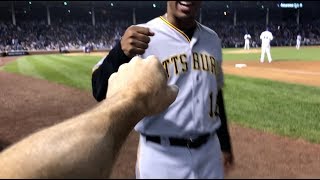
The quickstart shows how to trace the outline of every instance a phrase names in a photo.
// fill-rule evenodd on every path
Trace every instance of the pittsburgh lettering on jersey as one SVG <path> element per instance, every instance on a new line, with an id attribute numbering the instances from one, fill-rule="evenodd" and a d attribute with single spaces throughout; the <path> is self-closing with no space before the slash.
<path id="1" fill-rule="evenodd" d="M 179 55 L 173 56 L 168 59 L 164 60 L 162 63 L 167 73 L 168 77 L 170 77 L 170 74 L 168 70 L 169 66 L 169 65 L 173 65 L 174 69 L 175 76 L 183 72 L 189 71 L 188 70 L 187 55 L 185 54 L 181 54 Z"/>
<path id="2" fill-rule="evenodd" d="M 214 57 L 207 54 L 193 52 L 191 57 L 192 59 L 191 61 L 193 70 L 206 71 L 215 74 L 215 59 Z M 175 75 L 179 75 L 180 74 L 188 71 L 188 67 L 187 56 L 186 54 L 179 54 L 181 55 L 176 55 L 164 60 L 162 64 L 165 69 L 169 78 L 171 74 L 168 71 L 169 66 L 173 66 Z"/>

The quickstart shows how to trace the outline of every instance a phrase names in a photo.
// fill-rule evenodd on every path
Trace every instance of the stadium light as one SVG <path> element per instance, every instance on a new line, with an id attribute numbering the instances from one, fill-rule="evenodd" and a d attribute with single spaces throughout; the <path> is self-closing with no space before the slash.
<path id="1" fill-rule="evenodd" d="M 33 4 L 31 3 L 33 2 L 29 1 L 29 5 Z"/>
<path id="2" fill-rule="evenodd" d="M 72 11 L 68 10 L 68 14 L 69 13 Z"/>
<path id="3" fill-rule="evenodd" d="M 111 4 L 112 8 L 114 6 L 112 2 Z"/>
<path id="4" fill-rule="evenodd" d="M 24 11 L 25 15 L 27 13 L 25 9 Z"/>
<path id="5" fill-rule="evenodd" d="M 264 9 L 264 6 L 262 4 L 261 8 Z"/>
<path id="6" fill-rule="evenodd" d="M 225 10 L 224 13 L 225 17 L 227 14 L 227 12 Z"/>
<path id="7" fill-rule="evenodd" d="M 156 6 L 156 4 L 153 4 L 153 8 L 157 7 Z"/>
<path id="8" fill-rule="evenodd" d="M 64 5 L 67 6 L 67 2 L 64 2 Z"/>
<path id="9" fill-rule="evenodd" d="M 226 5 L 227 8 L 229 8 L 229 5 Z"/>
<path id="10" fill-rule="evenodd" d="M 89 13 L 90 14 L 92 14 L 90 10 Z"/>

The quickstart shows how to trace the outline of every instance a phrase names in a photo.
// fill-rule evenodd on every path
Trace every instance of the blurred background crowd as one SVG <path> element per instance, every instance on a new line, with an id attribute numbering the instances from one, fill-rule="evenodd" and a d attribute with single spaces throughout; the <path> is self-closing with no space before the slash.
<path id="1" fill-rule="evenodd" d="M 30 51 L 35 50 L 48 50 L 71 49 L 82 49 L 86 46 L 93 46 L 94 49 L 109 49 L 115 44 L 116 40 L 119 40 L 125 29 L 128 25 L 128 22 L 122 21 L 107 21 L 103 23 L 98 23 L 94 26 L 87 22 L 75 21 L 52 24 L 49 26 L 43 21 L 38 22 L 36 21 L 24 21 L 15 26 L 11 23 L 0 22 L 0 48 L 2 51 L 19 50 L 26 50 Z"/>

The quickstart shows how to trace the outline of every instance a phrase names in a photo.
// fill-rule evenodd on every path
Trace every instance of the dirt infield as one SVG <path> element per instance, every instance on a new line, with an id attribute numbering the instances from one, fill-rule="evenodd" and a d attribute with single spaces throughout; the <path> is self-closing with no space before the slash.
<path id="1" fill-rule="evenodd" d="M 226 54 L 246 54 L 257 53 L 261 53 L 261 50 L 259 49 L 251 49 L 247 50 L 241 49 L 239 50 L 235 50 L 224 52 Z"/>
<path id="2" fill-rule="evenodd" d="M 6 147 L 31 133 L 36 131 L 41 128 L 49 126 L 60 122 L 64 119 L 85 111 L 96 104 L 90 92 L 87 92 L 42 80 L 3 72 L 0 71 L 0 107 L 1 111 L 0 118 L 0 146 Z M 320 178 L 320 144 L 313 144 L 300 140 L 296 140 L 238 126 L 239 125 L 231 124 L 230 131 L 233 144 L 236 164 L 234 170 L 227 175 L 227 178 Z M 245 76 L 253 76 L 255 71 L 257 77 L 274 79 L 279 78 L 279 81 L 288 81 L 296 83 L 303 83 L 303 79 L 309 84 L 307 80 L 313 78 L 313 81 L 317 81 L 319 70 L 313 69 L 313 67 L 319 67 L 319 62 L 313 62 L 316 64 L 297 62 L 275 62 L 271 64 L 260 64 L 256 62 L 247 63 L 248 67 L 239 69 L 234 67 L 234 63 L 244 63 L 239 61 L 237 62 L 225 62 L 223 68 L 226 73 L 232 73 Z M 119 157 L 113 170 L 111 178 L 135 178 L 134 169 L 136 158 L 136 151 L 138 139 L 137 133 L 133 131 L 127 139 L 119 154 Z M 3 63 L 14 59 L 2 59 Z M 307 76 L 296 81 L 293 80 L 305 75 Z M 291 78 L 280 77 L 283 76 L 291 76 Z M 280 69 L 284 69 L 283 73 Z"/>
<path id="3" fill-rule="evenodd" d="M 223 64 L 223 69 L 226 74 L 233 74 L 246 77 L 253 77 L 269 79 L 279 81 L 294 83 L 310 85 L 316 86 L 320 86 L 320 61 L 309 62 L 297 61 L 274 61 L 271 63 L 266 62 L 261 64 L 258 59 L 257 61 L 225 61 Z M 236 68 L 235 65 L 237 64 L 246 64 L 248 67 L 240 68 Z"/>
<path id="4" fill-rule="evenodd" d="M 63 55 L 68 56 L 98 56 L 102 57 L 107 55 L 109 53 L 105 52 L 95 52 L 87 53 L 83 53 L 79 52 L 81 53 L 68 53 Z"/>
<path id="5" fill-rule="evenodd" d="M 3 66 L 7 63 L 13 61 L 17 59 L 17 57 L 13 57 L 15 56 L 11 57 L 0 57 L 0 66 Z"/>

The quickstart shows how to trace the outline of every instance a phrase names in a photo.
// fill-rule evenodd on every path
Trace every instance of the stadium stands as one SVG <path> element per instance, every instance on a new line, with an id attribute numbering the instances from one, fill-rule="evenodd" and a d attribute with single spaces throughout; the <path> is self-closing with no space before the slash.
<path id="1" fill-rule="evenodd" d="M 117 7 L 111 7 L 114 9 L 106 11 L 104 8 L 96 9 L 96 21 L 94 26 L 89 15 L 91 11 L 84 18 L 84 15 L 78 16 L 72 16 L 69 9 L 67 15 L 59 12 L 60 15 L 52 16 L 52 21 L 49 26 L 43 12 L 39 10 L 44 8 L 39 6 L 38 9 L 29 10 L 28 13 L 32 12 L 34 16 L 20 15 L 28 12 L 20 6 L 20 11 L 16 10 L 19 18 L 15 26 L 9 18 L 5 19 L 5 15 L 0 17 L 0 52 L 15 51 L 54 50 L 66 50 L 73 49 L 80 50 L 90 46 L 95 50 L 100 49 L 110 49 L 120 38 L 124 31 L 133 21 L 132 12 L 132 8 L 123 9 L 119 9 L 117 14 Z M 222 40 L 223 47 L 243 47 L 244 41 L 243 37 L 246 31 L 252 35 L 251 46 L 260 46 L 259 34 L 266 28 L 265 19 L 261 18 L 251 18 L 246 14 L 247 10 L 243 10 L 240 14 L 247 18 L 239 18 L 236 24 L 233 23 L 233 18 L 222 20 L 223 16 L 221 17 L 216 14 L 205 13 L 211 11 L 205 10 L 202 16 L 202 23 L 215 30 Z M 284 18 L 272 18 L 268 26 L 275 37 L 272 46 L 291 46 L 295 45 L 297 33 L 300 33 L 302 37 L 302 45 L 320 45 L 320 21 L 316 18 L 309 21 L 304 21 L 299 24 L 293 23 Z M 146 8 L 135 11 L 137 20 L 136 23 L 142 23 L 162 14 L 164 9 L 152 9 L 152 7 L 144 7 Z M 76 14 L 78 15 L 87 10 L 83 10 L 79 7 Z M 38 12 L 42 14 L 43 18 L 35 18 Z M 54 9 L 54 11 L 61 11 L 65 12 L 66 9 Z M 0 10 L 10 7 L 0 6 Z M 0 13 L 9 14 L 3 11 Z M 76 5 L 72 9 L 77 9 Z"/>

